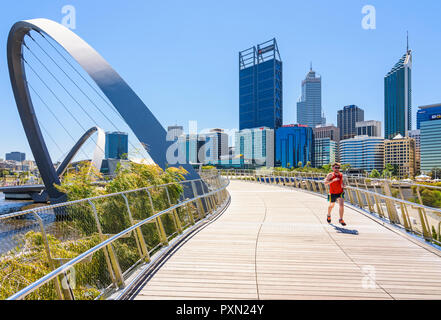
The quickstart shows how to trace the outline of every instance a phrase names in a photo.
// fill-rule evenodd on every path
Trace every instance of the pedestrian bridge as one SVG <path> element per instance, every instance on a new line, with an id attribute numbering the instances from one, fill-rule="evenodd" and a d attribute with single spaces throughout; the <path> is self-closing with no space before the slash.
<path id="1" fill-rule="evenodd" d="M 441 251 L 419 239 L 349 204 L 345 209 L 345 219 L 347 226 L 343 228 L 338 223 L 338 205 L 334 209 L 330 226 L 326 221 L 327 200 L 323 197 L 304 190 L 246 181 L 231 181 L 228 190 L 231 196 L 231 203 L 225 212 L 189 238 L 172 252 L 162 264 L 153 272 L 132 292 L 131 299 L 441 299 Z"/>

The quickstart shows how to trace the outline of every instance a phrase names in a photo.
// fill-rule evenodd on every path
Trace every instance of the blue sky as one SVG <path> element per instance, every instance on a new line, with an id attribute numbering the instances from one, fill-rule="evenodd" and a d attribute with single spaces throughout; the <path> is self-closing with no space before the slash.
<path id="1" fill-rule="evenodd" d="M 441 102 L 441 5 L 439 1 L 360 1 L 356 0 L 338 1 L 319 0 L 305 1 L 157 1 L 134 0 L 122 1 L 106 0 L 36 1 L 24 0 L 3 2 L 0 15 L 0 105 L 2 112 L 0 119 L 0 159 L 7 152 L 15 150 L 24 151 L 32 159 L 16 108 L 9 81 L 6 57 L 6 40 L 10 28 L 15 21 L 44 17 L 60 22 L 63 16 L 61 9 L 66 3 L 76 7 L 76 32 L 99 52 L 132 87 L 163 125 L 181 124 L 187 127 L 188 120 L 197 120 L 199 129 L 215 127 L 238 128 L 238 51 L 275 37 L 278 42 L 284 69 L 284 124 L 296 123 L 296 103 L 301 92 L 300 83 L 306 74 L 311 60 L 314 68 L 322 77 L 322 94 L 323 108 L 328 122 L 336 123 L 337 110 L 348 104 L 355 104 L 365 109 L 365 119 L 383 120 L 383 77 L 406 51 L 406 30 L 409 30 L 410 46 L 413 51 L 413 113 L 415 118 L 417 106 Z M 363 5 L 373 5 L 376 9 L 376 30 L 364 30 L 361 26 Z M 59 145 L 67 149 L 73 142 L 60 138 Z M 55 160 L 62 154 L 47 142 Z M 39 115 L 41 121 L 45 122 L 45 114 Z"/>

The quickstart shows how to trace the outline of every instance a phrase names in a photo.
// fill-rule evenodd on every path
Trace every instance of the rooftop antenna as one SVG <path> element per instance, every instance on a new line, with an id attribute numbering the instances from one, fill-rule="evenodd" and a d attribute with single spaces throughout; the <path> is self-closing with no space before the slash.
<path id="1" fill-rule="evenodd" d="M 409 52 L 409 41 L 408 30 L 407 33 L 407 52 Z"/>
<path id="2" fill-rule="evenodd" d="M 310 63 L 310 71 L 312 71 L 312 60 Z"/>

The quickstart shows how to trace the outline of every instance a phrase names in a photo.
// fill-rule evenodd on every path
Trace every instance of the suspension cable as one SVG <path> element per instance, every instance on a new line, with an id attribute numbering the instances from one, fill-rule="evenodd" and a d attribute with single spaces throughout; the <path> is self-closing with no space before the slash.
<path id="1" fill-rule="evenodd" d="M 63 59 L 84 81 L 97 95 L 97 96 L 101 98 L 119 118 L 125 122 L 124 118 L 121 115 L 111 103 L 104 97 L 101 94 L 71 63 L 44 35 L 44 34 L 37 30 L 36 31 L 37 33 L 46 40 L 46 41 Z M 31 38 L 45 53 L 66 75 L 77 87 L 95 106 L 104 116 L 116 129 L 118 131 L 120 131 L 113 122 L 109 119 L 104 114 L 95 103 L 92 102 L 88 95 L 83 92 L 79 87 L 65 72 L 54 60 L 41 46 L 37 41 L 28 34 Z M 127 141 L 131 146 L 135 152 L 144 157 L 140 152 L 136 146 L 129 140 Z"/>

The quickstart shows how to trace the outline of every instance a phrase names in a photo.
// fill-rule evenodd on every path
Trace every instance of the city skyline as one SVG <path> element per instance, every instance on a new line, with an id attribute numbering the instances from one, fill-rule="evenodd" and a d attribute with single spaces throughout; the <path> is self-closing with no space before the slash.
<path id="1" fill-rule="evenodd" d="M 140 48 L 146 49 L 144 59 L 127 59 L 124 52 L 107 49 L 113 46 L 107 35 L 101 36 L 110 26 L 108 13 L 118 7 L 124 19 L 129 19 L 125 10 L 117 4 L 106 6 L 79 1 L 75 3 L 78 17 L 76 33 L 83 37 L 108 58 L 118 71 L 126 76 L 129 83 L 135 83 L 136 91 L 145 102 L 157 115 L 164 127 L 174 123 L 176 119 L 184 119 L 181 124 L 186 126 L 187 120 L 198 120 L 200 128 L 237 128 L 237 52 L 248 45 L 260 42 L 272 37 L 277 37 L 284 62 L 284 123 L 296 123 L 295 103 L 300 93 L 299 82 L 304 76 L 304 68 L 312 59 L 315 67 L 327 78 L 323 86 L 323 108 L 329 123 L 336 123 L 336 111 L 344 105 L 359 104 L 366 112 L 365 118 L 384 121 L 382 116 L 374 116 L 381 113 L 383 97 L 382 78 L 405 49 L 405 32 L 409 29 L 410 45 L 414 51 L 413 96 L 413 109 L 412 118 L 415 119 L 415 107 L 441 102 L 441 94 L 434 89 L 436 81 L 430 81 L 430 77 L 435 77 L 441 70 L 435 59 L 435 52 L 440 44 L 429 41 L 439 36 L 436 19 L 425 19 L 426 25 L 419 25 L 408 20 L 404 23 L 392 14 L 395 6 L 378 2 L 373 4 L 377 10 L 377 30 L 363 30 L 360 25 L 363 2 L 355 2 L 345 6 L 323 4 L 319 7 L 303 4 L 281 3 L 287 8 L 296 8 L 323 18 L 331 11 L 336 16 L 335 27 L 342 38 L 321 36 L 317 30 L 324 24 L 318 20 L 318 25 L 301 36 L 291 32 L 303 22 L 301 18 L 292 22 L 284 16 L 270 28 L 259 27 L 250 34 L 241 32 L 226 43 L 226 48 L 210 42 L 216 53 L 218 65 L 213 65 L 205 75 L 210 79 L 200 88 L 211 88 L 198 95 L 187 94 L 190 84 L 194 80 L 194 86 L 202 85 L 201 81 L 192 77 L 188 84 L 181 81 L 181 87 L 176 87 L 176 81 L 191 68 L 199 68 L 194 61 L 202 54 L 190 49 L 194 43 L 184 44 L 189 36 L 182 34 L 178 43 L 185 58 L 195 54 L 184 66 L 171 63 L 177 74 L 164 85 L 161 76 L 152 64 L 152 58 L 165 64 L 172 62 L 174 57 L 165 51 L 160 55 L 149 52 L 147 44 L 139 44 Z M 0 121 L 1 133 L 5 135 L 12 130 L 16 134 L 5 141 L 0 148 L 0 154 L 15 150 L 30 154 L 16 110 L 10 87 L 5 57 L 0 63 L 2 69 L 0 92 L 3 98 L 2 105 L 7 114 Z M 5 38 L 12 23 L 18 20 L 43 16 L 59 21 L 62 17 L 61 8 L 65 3 L 61 2 L 46 3 L 37 8 L 25 8 L 19 12 L 15 4 L 8 4 L 3 12 L 7 14 L 0 24 L 0 32 Z M 224 39 L 227 35 L 220 20 L 209 21 L 197 19 L 187 29 L 195 31 L 195 27 L 207 24 L 216 35 Z M 125 27 L 121 24 L 121 29 L 111 36 L 123 45 L 128 45 L 132 38 L 124 34 Z M 174 46 L 168 38 L 171 30 L 162 30 L 157 37 L 162 37 L 161 47 L 165 48 Z M 232 18 L 232 24 L 243 23 L 235 13 L 227 11 L 222 7 L 219 14 Z M 171 89 L 184 105 L 181 109 L 167 94 Z M 91 20 L 89 11 L 92 7 L 102 14 L 96 21 Z M 154 82 L 137 69 L 151 71 L 153 75 L 159 76 Z M 156 18 L 148 24 L 154 30 L 163 26 Z M 214 13 L 207 7 L 198 5 L 198 12 Z M 434 10 L 427 10 L 427 6 L 436 6 L 434 2 L 425 5 L 424 14 L 429 16 Z M 423 14 L 422 8 L 413 6 L 412 15 Z M 166 105 L 176 105 L 171 114 L 165 114 Z M 354 74 L 357 69 L 357 81 L 349 80 L 348 74 Z M 140 12 L 147 12 L 146 6 L 139 2 Z M 172 16 L 181 8 L 178 4 L 172 8 Z M 210 109 L 209 116 L 196 111 Z M 298 40 L 304 41 L 308 35 L 310 40 L 300 46 Z M 207 34 L 195 32 L 208 41 Z M 400 17 L 409 16 L 409 12 L 400 12 Z M 136 26 L 136 21 L 130 20 L 126 24 Z M 170 74 L 171 70 L 166 67 L 164 74 Z M 369 63 L 367 56 L 371 57 L 375 63 Z M 255 10 L 258 15 L 263 15 L 263 11 Z M 5 43 L 0 43 L 1 49 L 5 49 Z M 362 51 L 369 51 L 368 56 Z M 153 35 L 148 31 L 148 37 Z M 347 50 L 350 45 L 352 51 Z"/>

